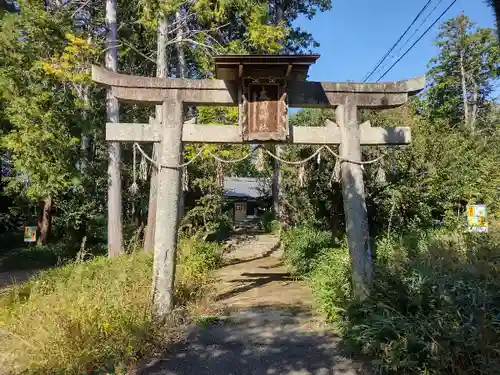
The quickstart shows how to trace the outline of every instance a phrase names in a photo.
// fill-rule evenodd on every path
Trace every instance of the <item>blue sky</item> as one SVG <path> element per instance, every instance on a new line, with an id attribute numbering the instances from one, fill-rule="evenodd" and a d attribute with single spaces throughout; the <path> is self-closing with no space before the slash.
<path id="1" fill-rule="evenodd" d="M 315 52 L 321 55 L 320 59 L 310 68 L 309 81 L 362 81 L 365 75 L 372 70 L 380 59 L 396 41 L 428 0 L 332 0 L 333 6 L 331 11 L 317 14 L 312 20 L 301 18 L 295 24 L 312 33 L 321 46 Z M 441 21 L 402 59 L 382 81 L 400 80 L 426 74 L 428 61 L 436 55 L 437 49 L 433 44 Z M 485 5 L 484 0 L 458 0 L 443 18 L 445 20 L 454 17 L 462 12 L 481 27 L 493 27 L 495 20 L 491 9 Z M 444 0 L 413 39 L 402 52 L 434 21 L 451 2 L 451 0 Z M 374 82 L 383 71 L 383 69 L 369 80 Z M 437 1 L 431 5 L 431 10 Z M 417 26 L 422 21 L 417 21 Z"/>

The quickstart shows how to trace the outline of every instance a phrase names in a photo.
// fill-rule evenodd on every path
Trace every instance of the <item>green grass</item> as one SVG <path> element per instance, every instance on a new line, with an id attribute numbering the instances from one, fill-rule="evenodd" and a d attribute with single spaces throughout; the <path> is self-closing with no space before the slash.
<path id="1" fill-rule="evenodd" d="M 350 274 L 350 265 L 347 247 L 324 250 L 307 278 L 315 296 L 320 310 L 354 350 L 364 354 L 370 360 L 377 371 L 383 374 L 414 375 L 447 374 L 457 375 L 474 374 L 495 375 L 500 367 L 500 231 L 492 227 L 491 234 L 472 235 L 459 230 L 453 231 L 440 230 L 414 233 L 403 236 L 379 239 L 376 244 L 375 281 L 370 297 L 362 302 L 353 301 Z"/>
<path id="2" fill-rule="evenodd" d="M 99 257 L 81 264 L 69 264 L 62 267 L 42 272 L 39 277 L 12 288 L 0 295 L 0 373 L 19 374 L 57 374 L 72 375 L 115 371 L 118 365 L 124 366 L 162 350 L 177 335 L 180 322 L 174 315 L 166 324 L 158 325 L 150 318 L 152 255 L 143 253 L 134 253 L 113 259 Z M 179 255 L 179 263 L 176 290 L 178 305 L 183 305 L 203 294 L 203 288 L 209 280 L 210 270 L 218 265 L 219 249 L 216 245 L 184 240 Z"/>
<path id="3" fill-rule="evenodd" d="M 334 244 L 331 233 L 326 231 L 320 231 L 306 227 L 300 227 L 298 228 L 292 228 L 282 232 L 281 237 L 282 243 L 285 250 L 284 257 L 286 263 L 289 267 L 293 274 L 300 276 L 307 275 L 314 267 L 317 260 L 326 249 L 332 247 Z"/>
<path id="4" fill-rule="evenodd" d="M 202 316 L 196 319 L 196 324 L 202 327 L 208 327 L 209 325 L 213 325 L 219 323 L 221 321 L 219 317 L 215 316 Z"/>
<path id="5" fill-rule="evenodd" d="M 0 253 L 0 271 L 15 270 L 21 270 L 47 268 L 65 263 L 67 263 L 75 254 L 70 254 L 61 246 L 26 246 L 21 248 L 13 249 L 6 251 Z"/>
<path id="6" fill-rule="evenodd" d="M 345 315 L 345 309 L 353 298 L 351 283 L 351 265 L 347 247 L 345 245 L 339 248 L 333 248 L 325 249 L 323 253 L 318 260 L 316 266 L 308 276 L 307 280 L 312 290 L 317 303 L 318 308 L 328 321 L 334 324 L 342 322 Z"/>

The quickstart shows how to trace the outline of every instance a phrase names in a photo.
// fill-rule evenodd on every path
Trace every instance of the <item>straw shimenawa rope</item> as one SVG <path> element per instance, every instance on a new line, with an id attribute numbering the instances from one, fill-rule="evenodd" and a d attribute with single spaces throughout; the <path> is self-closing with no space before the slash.
<path id="1" fill-rule="evenodd" d="M 207 151 L 209 156 L 222 163 L 234 164 L 245 160 L 254 154 L 257 150 L 261 149 L 275 159 L 285 164 L 300 166 L 317 157 L 320 161 L 321 152 L 325 149 L 332 155 L 341 162 L 346 162 L 361 165 L 366 165 L 375 163 L 384 158 L 388 153 L 384 153 L 375 159 L 366 161 L 360 161 L 344 158 L 336 153 L 327 145 L 323 145 L 316 150 L 313 154 L 302 160 L 296 161 L 292 161 L 284 159 L 276 155 L 269 150 L 259 145 L 250 152 L 243 156 L 237 159 L 223 159 L 214 153 Z M 148 155 L 143 150 L 138 143 L 133 143 L 133 183 L 129 190 L 134 194 L 137 192 L 138 188 L 136 181 L 136 149 L 140 152 L 144 158 L 153 164 L 156 168 L 160 167 L 169 168 L 185 168 L 199 158 L 207 146 L 203 146 L 193 158 L 186 162 L 175 166 L 168 166 L 159 164 Z"/>

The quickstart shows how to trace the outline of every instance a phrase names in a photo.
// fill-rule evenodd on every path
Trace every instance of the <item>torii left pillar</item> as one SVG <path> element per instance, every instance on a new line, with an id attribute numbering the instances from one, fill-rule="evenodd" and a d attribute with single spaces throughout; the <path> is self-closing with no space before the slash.
<path id="1" fill-rule="evenodd" d="M 155 255 L 153 269 L 153 294 L 155 310 L 155 314 L 160 317 L 164 316 L 173 309 L 174 286 L 175 276 L 176 256 L 178 225 L 179 196 L 181 176 L 181 170 L 177 166 L 181 163 L 182 145 L 182 105 L 182 101 L 176 99 L 174 94 L 172 99 L 164 101 L 162 105 L 162 138 L 160 155 L 158 157 L 157 185 L 158 189 L 157 201 L 161 203 L 157 205 L 156 214 L 156 223 L 163 225 L 162 230 L 155 230 Z"/>

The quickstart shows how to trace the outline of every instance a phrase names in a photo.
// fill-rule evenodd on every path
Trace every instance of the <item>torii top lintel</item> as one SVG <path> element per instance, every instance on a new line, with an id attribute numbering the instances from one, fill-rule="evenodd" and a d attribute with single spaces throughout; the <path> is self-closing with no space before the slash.
<path id="1" fill-rule="evenodd" d="M 407 102 L 409 96 L 413 96 L 424 89 L 425 77 L 417 77 L 408 80 L 376 83 L 330 82 L 315 82 L 305 81 L 309 67 L 318 59 L 319 55 L 281 55 L 275 56 L 229 55 L 215 57 L 217 79 L 205 79 L 197 80 L 189 79 L 145 77 L 120 74 L 103 69 L 96 66 L 92 66 L 92 80 L 98 84 L 112 89 L 112 95 L 122 101 L 135 102 L 143 102 L 159 104 L 168 99 L 178 99 L 188 104 L 201 105 L 241 105 L 238 90 L 240 83 L 237 78 L 248 72 L 251 78 L 258 78 L 260 73 L 270 76 L 274 71 L 275 77 L 286 80 L 287 107 L 310 108 L 333 107 L 344 103 L 347 96 L 354 98 L 356 105 L 360 108 L 390 108 L 399 106 Z"/>
<path id="2" fill-rule="evenodd" d="M 156 104 L 178 102 L 191 105 L 216 105 L 239 106 L 238 126 L 183 124 L 182 137 L 183 142 L 224 143 L 235 143 L 261 141 L 288 141 L 298 144 L 341 144 L 341 132 L 337 124 L 330 121 L 323 127 L 299 127 L 292 129 L 288 126 L 286 118 L 287 107 L 310 108 L 323 108 L 343 106 L 380 109 L 400 106 L 407 102 L 408 97 L 416 94 L 423 89 L 425 81 L 424 76 L 407 80 L 382 83 L 366 83 L 310 82 L 305 80 L 309 66 L 317 60 L 318 55 L 302 56 L 233 56 L 216 56 L 216 74 L 219 79 L 192 80 L 188 79 L 143 77 L 115 73 L 96 66 L 92 66 L 92 80 L 98 84 L 111 89 L 111 95 L 122 101 Z M 162 137 L 162 127 L 154 122 L 149 124 L 108 123 L 106 139 L 116 141 L 159 142 Z M 409 144 L 411 140 L 410 128 L 373 128 L 368 124 L 361 124 L 360 129 L 360 144 L 365 145 Z M 278 82 L 265 81 L 272 77 L 255 74 L 261 68 L 267 69 L 266 61 L 276 68 Z M 253 91 L 245 92 L 245 79 L 250 79 L 250 83 L 258 88 L 258 92 Z M 242 73 L 253 73 L 246 77 L 240 74 L 242 65 L 250 67 Z M 268 97 L 273 94 L 278 96 L 278 104 Z M 277 90 L 270 87 L 275 83 L 279 84 Z M 261 95 L 266 94 L 267 98 L 261 102 Z M 262 87 L 267 87 L 265 93 Z"/>

